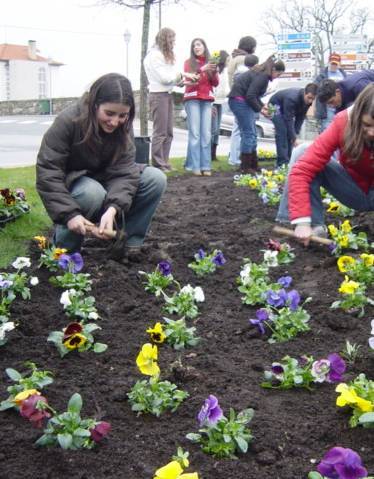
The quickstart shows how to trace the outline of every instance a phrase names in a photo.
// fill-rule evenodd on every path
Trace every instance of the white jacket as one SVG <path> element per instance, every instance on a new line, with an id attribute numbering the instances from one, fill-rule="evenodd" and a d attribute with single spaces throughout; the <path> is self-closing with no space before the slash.
<path id="1" fill-rule="evenodd" d="M 171 92 L 174 86 L 182 80 L 181 74 L 176 68 L 175 64 L 167 63 L 164 56 L 158 46 L 153 46 L 144 59 L 144 67 L 148 79 L 149 85 L 148 87 L 150 92 Z"/>
<path id="2" fill-rule="evenodd" d="M 214 88 L 214 92 L 213 93 L 215 98 L 214 101 L 215 104 L 223 104 L 227 98 L 227 94 L 228 95 L 230 91 L 228 79 L 227 68 L 223 68 L 225 69 L 219 75 L 219 82 L 218 86 Z"/>

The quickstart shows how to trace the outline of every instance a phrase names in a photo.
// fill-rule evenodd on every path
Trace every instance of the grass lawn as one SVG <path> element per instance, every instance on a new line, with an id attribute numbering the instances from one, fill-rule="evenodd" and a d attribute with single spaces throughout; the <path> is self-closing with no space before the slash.
<path id="1" fill-rule="evenodd" d="M 31 208 L 30 213 L 24 215 L 13 222 L 8 223 L 5 227 L 0 229 L 0 268 L 5 268 L 18 256 L 22 256 L 27 255 L 28 245 L 29 241 L 36 235 L 41 235 L 47 233 L 52 224 L 36 191 L 35 186 L 35 166 L 29 167 L 5 169 L 0 169 L 0 188 L 23 188 L 26 193 L 26 198 Z M 175 176 L 184 174 L 183 164 L 185 159 L 183 157 L 171 159 L 171 165 L 177 169 L 168 175 Z M 228 171 L 232 168 L 228 165 L 226 157 L 220 157 L 218 161 L 213 162 L 213 171 Z"/>

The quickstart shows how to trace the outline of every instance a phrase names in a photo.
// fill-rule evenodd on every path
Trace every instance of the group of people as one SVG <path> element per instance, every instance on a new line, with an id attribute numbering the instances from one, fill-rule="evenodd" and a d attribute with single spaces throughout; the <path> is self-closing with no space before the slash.
<path id="1" fill-rule="evenodd" d="M 374 207 L 374 70 L 369 70 L 342 77 L 332 65 L 338 60 L 337 55 L 330 57 L 330 64 L 322 77 L 303 89 L 286 89 L 274 94 L 267 106 L 261 100 L 270 82 L 285 71 L 285 64 L 272 56 L 260 65 L 255 54 L 256 42 L 252 36 L 243 37 L 231 56 L 222 50 L 216 58 L 211 57 L 205 41 L 196 37 L 191 43 L 190 56 L 181 72 L 176 69 L 174 53 L 175 35 L 172 29 L 164 28 L 157 34 L 155 44 L 146 57 L 144 64 L 149 81 L 151 114 L 153 119 L 152 166 L 136 164 L 133 130 L 135 112 L 134 97 L 129 79 L 113 72 L 97 79 L 79 101 L 62 112 L 43 137 L 37 160 L 37 188 L 46 209 L 55 225 L 54 244 L 71 252 L 79 251 L 87 233 L 102 239 L 110 239 L 115 228 L 125 229 L 127 239 L 124 254 L 130 256 L 140 251 L 156 210 L 166 186 L 166 172 L 170 170 L 169 156 L 173 133 L 173 108 L 171 92 L 175 85 L 185 86 L 184 101 L 187 114 L 188 140 L 185 168 L 197 176 L 211 176 L 211 160 L 215 157 L 222 103 L 227 98 L 237 123 L 232 136 L 232 156 L 240 144 L 240 166 L 243 173 L 256 172 L 258 167 L 256 150 L 257 140 L 255 121 L 259 112 L 272 119 L 276 130 L 277 164 L 287 163 L 307 110 L 317 96 L 319 104 L 317 108 L 323 121 L 322 132 L 309 148 L 302 146 L 295 149 L 290 165 L 289 176 L 276 221 L 294 223 L 296 236 L 307 245 L 311 235 L 323 231 L 324 224 L 320 185 L 344 204 L 359 211 L 372 211 Z"/>

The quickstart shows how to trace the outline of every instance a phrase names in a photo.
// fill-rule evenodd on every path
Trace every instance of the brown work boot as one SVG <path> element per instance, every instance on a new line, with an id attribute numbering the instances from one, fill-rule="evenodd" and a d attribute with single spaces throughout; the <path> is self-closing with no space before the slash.
<path id="1" fill-rule="evenodd" d="M 253 155 L 251 161 L 251 167 L 254 171 L 255 172 L 259 172 L 260 170 L 260 168 L 258 166 L 258 162 L 257 151 L 255 151 L 251 154 Z"/>

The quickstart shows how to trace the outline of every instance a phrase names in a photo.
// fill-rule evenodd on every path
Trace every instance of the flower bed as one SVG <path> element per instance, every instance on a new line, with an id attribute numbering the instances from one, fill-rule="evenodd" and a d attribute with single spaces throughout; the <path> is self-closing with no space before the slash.
<path id="1" fill-rule="evenodd" d="M 295 358 L 305 355 L 320 359 L 344 349 L 346 340 L 361 345 L 360 356 L 353 365 L 348 364 L 343 383 L 349 384 L 362 373 L 374 380 L 374 353 L 368 346 L 374 309 L 369 305 L 363 318 L 329 307 L 339 296 L 338 289 L 343 279 L 333 256 L 324 247 L 314 246 L 307 249 L 293 242 L 295 258 L 292 263 L 270 269 L 271 280 L 276 282 L 279 277 L 289 275 L 302 298 L 313 297 L 307 305 L 310 329 L 289 341 L 271 344 L 250 323 L 258 307 L 243 304 L 236 280 L 246 258 L 260 263 L 274 222 L 275 208 L 262 203 L 254 190 L 234 187 L 231 175 L 223 173 L 200 181 L 189 177 L 170 179 L 168 190 L 158 212 L 147 242 L 149 250 L 141 263 L 124 266 L 113 261 L 103 262 L 92 254 L 85 257 L 84 271 L 92 276 L 92 291 L 101 320 L 98 340 L 108 345 L 108 349 L 100 354 L 72 351 L 62 359 L 53 344 L 46 341 L 50 332 L 66 327 L 66 316 L 60 303 L 61 289 L 49 283 L 50 274 L 44 269 L 30 271 L 41 283 L 33 289 L 30 301 L 16 300 L 12 305 L 11 318 L 18 323 L 17 328 L 9 333 L 7 344 L 1 349 L 0 367 L 2 376 L 0 399 L 6 399 L 9 382 L 5 373 L 6 367 L 24 371 L 23 361 L 32 361 L 42 369 L 53 372 L 54 380 L 43 393 L 56 410 L 63 411 L 74 393 L 79 393 L 84 401 L 82 416 L 110 422 L 111 434 L 94 450 L 64 451 L 56 447 L 38 448 L 32 445 L 42 434 L 13 410 L 1 412 L 2 436 L 1 468 L 3 477 L 48 477 L 152 479 L 157 469 L 170 462 L 179 445 L 190 453 L 191 471 L 196 471 L 202 479 L 255 479 L 259 478 L 304 479 L 332 446 L 339 446 L 357 451 L 370 474 L 374 472 L 373 430 L 361 427 L 349 428 L 352 409 L 336 407 L 336 384 L 322 383 L 309 390 L 302 388 L 283 390 L 261 388 L 265 373 L 271 364 L 287 356 Z M 173 276 L 181 285 L 202 286 L 206 301 L 198 303 L 198 316 L 185 320 L 201 340 L 195 345 L 178 351 L 168 344 L 158 344 L 162 380 L 168 380 L 189 394 L 174 413 L 166 411 L 159 416 L 133 413 L 127 395 L 141 375 L 135 361 L 143 344 L 150 342 L 147 330 L 164 317 L 177 318 L 161 312 L 165 301 L 144 290 L 144 276 L 137 271 L 152 272 L 161 259 L 171 259 Z M 199 445 L 188 440 L 185 435 L 199 431 L 198 413 L 209 395 L 217 397 L 224 413 L 228 415 L 230 408 L 238 412 L 253 408 L 254 414 L 250 424 L 252 438 L 247 452 L 238 454 L 239 459 L 218 459 L 204 453 Z M 211 274 L 200 277 L 189 266 L 200 247 L 209 252 L 216 250 L 224 252 L 226 263 Z M 368 216 L 350 219 L 374 241 L 373 218 Z M 32 264 L 37 265 L 41 251 L 32 246 Z"/>
<path id="2" fill-rule="evenodd" d="M 13 191 L 7 188 L 5 188 L 0 190 L 0 228 L 4 226 L 9 222 L 14 220 L 26 213 L 29 213 L 30 207 L 26 201 L 25 192 L 21 189 L 17 189 Z"/>

